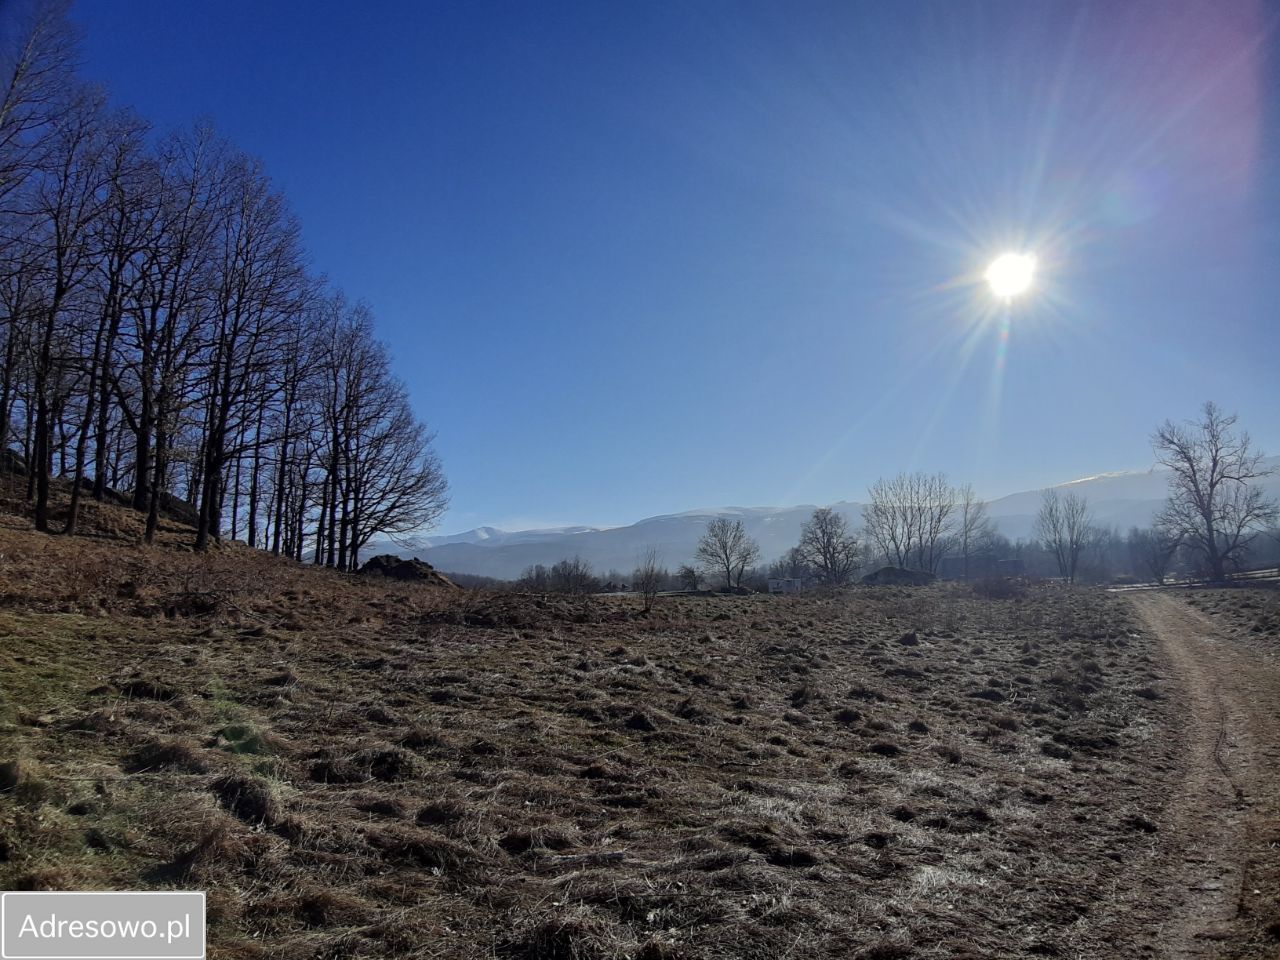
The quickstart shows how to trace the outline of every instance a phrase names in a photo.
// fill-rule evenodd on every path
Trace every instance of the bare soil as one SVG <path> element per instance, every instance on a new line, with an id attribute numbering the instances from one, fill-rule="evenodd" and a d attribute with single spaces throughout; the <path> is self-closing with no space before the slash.
<path id="1" fill-rule="evenodd" d="M 1167 957 L 1272 957 L 1280 955 L 1280 862 L 1275 854 L 1280 840 L 1280 649 L 1275 632 L 1251 629 L 1257 623 L 1269 623 L 1280 596 L 1252 591 L 1191 592 L 1131 594 L 1133 601 L 1151 630 L 1159 637 L 1178 680 L 1186 712 L 1180 777 L 1175 780 L 1161 844 L 1153 846 L 1148 893 L 1172 892 L 1179 897 L 1165 927 Z M 1209 617 L 1197 607 L 1220 613 Z M 1263 614 L 1257 619 L 1248 614 L 1255 609 Z"/>

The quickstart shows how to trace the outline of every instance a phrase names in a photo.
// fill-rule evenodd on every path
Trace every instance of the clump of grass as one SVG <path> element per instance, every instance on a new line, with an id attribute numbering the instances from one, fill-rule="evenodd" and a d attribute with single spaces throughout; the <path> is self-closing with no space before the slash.
<path id="1" fill-rule="evenodd" d="M 355 796 L 351 800 L 351 805 L 361 812 L 398 819 L 408 818 L 409 812 L 403 801 L 398 798 L 369 793 Z"/>
<path id="2" fill-rule="evenodd" d="M 208 762 L 196 748 L 187 741 L 174 738 L 150 739 L 135 751 L 125 765 L 125 770 L 130 773 L 139 773 L 157 770 L 171 769 L 189 773 L 206 773 L 209 768 Z"/>
<path id="3" fill-rule="evenodd" d="M 958 764 L 963 760 L 963 755 L 960 749 L 952 743 L 943 743 L 936 745 L 933 749 L 935 754 L 950 764 Z"/>
<path id="4" fill-rule="evenodd" d="M 0 794 L 8 794 L 20 802 L 31 804 L 38 804 L 48 799 L 52 792 L 52 785 L 45 779 L 41 765 L 28 757 L 21 756 L 0 763 Z"/>
<path id="5" fill-rule="evenodd" d="M 385 859 L 395 862 L 406 862 L 447 874 L 460 874 L 477 865 L 478 858 L 474 850 L 429 829 L 397 825 L 380 830 L 367 832 L 366 836 L 372 846 L 381 851 Z"/>
<path id="6" fill-rule="evenodd" d="M 342 924 L 356 924 L 368 915 L 368 907 L 363 901 L 341 890 L 330 888 L 313 888 L 304 892 L 297 900 L 296 913 L 306 926 L 321 927 Z"/>
<path id="7" fill-rule="evenodd" d="M 223 880 L 228 873 L 237 873 L 249 867 L 255 861 L 257 853 L 251 837 L 226 822 L 218 822 L 207 827 L 194 845 L 179 855 L 165 872 L 179 881 L 212 884 Z"/>
<path id="8" fill-rule="evenodd" d="M 448 740 L 444 738 L 438 730 L 426 726 L 416 725 L 409 728 L 402 736 L 399 741 L 400 745 L 414 750 L 421 751 L 435 749 L 449 749 L 451 745 Z"/>
<path id="9" fill-rule="evenodd" d="M 1051 742 L 1045 742 L 1040 745 L 1040 752 L 1046 756 L 1056 759 L 1065 760 L 1070 760 L 1073 756 L 1073 752 L 1068 748 L 1057 743 Z"/>
<path id="10" fill-rule="evenodd" d="M 616 945 L 617 934 L 612 926 L 580 906 L 576 911 L 546 918 L 524 929 L 501 945 L 500 955 L 511 960 L 605 960 L 619 955 Z"/>
<path id="11" fill-rule="evenodd" d="M 280 820 L 281 812 L 280 804 L 271 785 L 259 778 L 232 774 L 219 778 L 209 786 L 221 805 L 241 820 L 249 824 L 271 826 Z"/>
<path id="12" fill-rule="evenodd" d="M 286 752 L 288 743 L 259 724 L 249 721 L 237 721 L 224 725 L 215 732 L 215 741 L 227 751 L 239 755 L 266 755 Z"/>
<path id="13" fill-rule="evenodd" d="M 410 779 L 417 775 L 419 761 L 411 752 L 398 746 L 388 746 L 373 747 L 360 751 L 351 760 L 356 769 L 362 772 L 366 778 L 387 782 L 396 782 Z"/>
<path id="14" fill-rule="evenodd" d="M 436 827 L 449 825 L 462 820 L 466 812 L 465 805 L 455 800 L 446 798 L 428 803 L 421 808 L 416 815 L 416 821 L 419 825 Z"/>
<path id="15" fill-rule="evenodd" d="M 119 684 L 119 690 L 122 696 L 129 699 L 142 699 L 169 702 L 178 698 L 181 693 L 174 687 L 149 678 L 132 678 Z"/>

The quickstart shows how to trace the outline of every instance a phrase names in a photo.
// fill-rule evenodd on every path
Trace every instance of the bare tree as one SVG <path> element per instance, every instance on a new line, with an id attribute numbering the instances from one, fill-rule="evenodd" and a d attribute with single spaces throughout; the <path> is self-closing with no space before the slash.
<path id="1" fill-rule="evenodd" d="M 993 532 L 993 527 L 988 516 L 987 503 L 978 498 L 971 484 L 966 484 L 958 490 L 958 508 L 955 539 L 956 548 L 962 560 L 964 580 L 970 577 L 970 558 L 989 540 Z"/>
<path id="2" fill-rule="evenodd" d="M 1043 491 L 1041 505 L 1035 521 L 1035 534 L 1046 550 L 1053 555 L 1060 574 L 1068 583 L 1074 583 L 1082 554 L 1093 533 L 1093 524 L 1086 497 L 1074 492 L 1063 494 L 1053 488 Z"/>
<path id="3" fill-rule="evenodd" d="M 655 597 L 668 578 L 668 571 L 662 567 L 660 553 L 656 548 L 650 547 L 642 555 L 632 575 L 632 588 L 640 593 L 643 599 L 643 609 L 647 613 L 651 610 Z"/>
<path id="4" fill-rule="evenodd" d="M 582 595 L 598 591 L 599 583 L 588 562 L 577 556 L 569 559 L 562 560 L 553 565 L 548 572 L 548 584 L 550 591 L 574 595 Z"/>
<path id="5" fill-rule="evenodd" d="M 702 574 L 697 568 L 689 564 L 684 564 L 679 567 L 676 573 L 676 577 L 680 584 L 683 590 L 694 591 L 699 590 L 702 579 Z"/>
<path id="6" fill-rule="evenodd" d="M 803 579 L 815 576 L 815 569 L 809 562 L 800 547 L 796 546 L 789 549 L 769 566 L 767 573 L 770 578 L 789 579 Z"/>
<path id="7" fill-rule="evenodd" d="M 123 319 L 129 290 L 137 282 L 139 265 L 155 214 L 155 198 L 147 188 L 153 180 L 144 151 L 145 125 L 130 113 L 112 115 L 105 122 L 104 133 L 108 146 L 104 153 L 104 200 L 91 230 L 97 280 L 88 312 L 95 315 L 92 323 L 86 325 L 87 338 L 78 360 L 87 385 L 82 398 L 80 421 L 76 429 L 77 439 L 69 510 L 64 533 L 75 534 L 87 463 L 90 432 L 96 421 L 98 436 L 95 461 L 94 493 L 100 500 L 105 489 L 104 472 L 106 433 L 109 416 L 111 358 Z"/>
<path id="8" fill-rule="evenodd" d="M 226 212 L 221 224 L 215 256 L 210 348 L 208 354 L 206 417 L 197 549 L 204 549 L 211 539 L 221 539 L 227 468 L 247 451 L 246 442 L 263 400 L 263 387 L 271 381 L 270 373 L 279 363 L 280 334 L 288 328 L 288 317 L 304 309 L 305 286 L 298 224 L 288 210 L 284 197 L 276 191 L 256 163 L 240 156 L 234 159 Z"/>
<path id="9" fill-rule="evenodd" d="M 65 106 L 66 92 L 73 87 L 72 76 L 77 54 L 75 33 L 66 17 L 70 0 L 36 0 L 32 3 L 11 3 L 0 7 L 0 202 L 20 187 L 39 164 L 52 121 Z"/>
<path id="10" fill-rule="evenodd" d="M 198 549 L 228 533 L 300 559 L 312 544 L 318 561 L 349 569 L 373 535 L 399 536 L 431 525 L 445 507 L 446 484 L 429 432 L 415 414 L 374 333 L 369 309 L 342 305 L 335 325 L 314 307 L 325 284 L 307 273 L 299 230 L 284 199 L 258 165 L 203 126 L 156 142 L 133 115 L 107 109 L 103 94 L 76 81 L 74 32 L 66 25 L 67 0 L 0 1 L 0 447 L 18 435 L 38 530 L 49 530 L 53 480 L 64 481 L 71 491 L 66 533 L 75 533 L 82 496 L 104 500 L 109 486 L 133 491 L 132 506 L 147 513 L 146 540 L 154 538 L 162 509 L 195 525 Z"/>
<path id="11" fill-rule="evenodd" d="M 1265 496 L 1255 482 L 1273 473 L 1262 466 L 1263 453 L 1253 449 L 1248 433 L 1236 430 L 1237 416 L 1224 414 L 1212 401 L 1205 403 L 1199 420 L 1177 425 L 1167 420 L 1152 437 L 1158 461 L 1171 470 L 1169 497 L 1159 519 L 1161 524 L 1176 534 L 1199 555 L 1210 577 L 1218 582 L 1225 579 L 1227 565 L 1236 563 L 1255 536 L 1278 518 L 1277 501 Z"/>
<path id="12" fill-rule="evenodd" d="M 891 480 L 880 479 L 870 490 L 870 502 L 864 514 L 864 527 L 890 565 L 934 573 L 952 545 L 957 499 L 957 492 L 942 473 L 930 475 L 919 472 L 911 474 L 901 473 Z"/>
<path id="13" fill-rule="evenodd" d="M 860 552 L 858 540 L 849 528 L 846 518 L 829 507 L 816 508 L 809 519 L 803 526 L 798 547 L 800 557 L 815 570 L 820 578 L 828 584 L 842 585 L 848 582 L 860 566 Z"/>
<path id="14" fill-rule="evenodd" d="M 528 592 L 539 593 L 545 593 L 550 592 L 550 572 L 546 564 L 535 564 L 528 567 L 524 570 L 521 576 L 516 582 L 517 587 Z"/>
<path id="15" fill-rule="evenodd" d="M 36 410 L 33 468 L 36 481 L 35 529 L 47 531 L 55 420 L 60 420 L 69 396 L 67 376 L 74 366 L 69 346 L 78 312 L 69 309 L 97 265 L 94 228 L 105 203 L 104 190 L 107 180 L 107 146 L 102 120 L 104 100 L 100 93 L 84 90 L 53 121 L 47 153 L 32 199 L 33 226 L 32 245 L 38 260 L 45 300 L 37 329 L 34 356 L 33 388 Z"/>
<path id="16" fill-rule="evenodd" d="M 1160 525 L 1150 528 L 1131 528 L 1126 541 L 1130 556 L 1130 562 L 1134 569 L 1150 576 L 1156 583 L 1163 584 L 1182 540 L 1180 535 Z"/>
<path id="17" fill-rule="evenodd" d="M 740 586 L 743 571 L 759 557 L 759 548 L 755 540 L 749 537 L 741 520 L 718 517 L 710 521 L 697 547 L 695 558 L 706 571 L 722 575 L 726 586 Z"/>

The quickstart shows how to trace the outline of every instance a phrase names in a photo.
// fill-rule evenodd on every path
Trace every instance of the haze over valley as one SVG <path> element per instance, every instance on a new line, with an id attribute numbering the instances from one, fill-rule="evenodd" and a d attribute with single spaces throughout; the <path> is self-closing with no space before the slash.
<path id="1" fill-rule="evenodd" d="M 581 526 L 551 529 L 506 531 L 486 526 L 457 534 L 415 538 L 404 544 L 381 542 L 372 548 L 423 558 L 440 570 L 514 580 L 533 564 L 550 565 L 567 558 L 579 557 L 598 571 L 617 570 L 629 575 L 647 549 L 656 547 L 664 563 L 672 568 L 692 560 L 709 518 L 716 516 L 740 518 L 766 561 L 778 558 L 795 545 L 815 506 L 809 505 L 706 508 L 642 519 L 630 525 L 607 528 Z M 1061 484 L 1059 488 L 1086 496 L 1096 524 L 1126 533 L 1131 527 L 1147 527 L 1164 504 L 1168 493 L 1169 470 L 1156 467 L 1146 472 L 1119 472 L 1099 474 Z M 997 531 L 1014 542 L 1032 540 L 1042 490 L 1017 492 L 987 502 L 988 515 Z M 863 503 L 855 501 L 831 504 L 856 529 L 862 526 Z M 1271 495 L 1280 495 L 1279 473 L 1265 480 L 1263 486 Z M 1267 468 L 1280 468 L 1280 455 L 1265 460 Z"/>

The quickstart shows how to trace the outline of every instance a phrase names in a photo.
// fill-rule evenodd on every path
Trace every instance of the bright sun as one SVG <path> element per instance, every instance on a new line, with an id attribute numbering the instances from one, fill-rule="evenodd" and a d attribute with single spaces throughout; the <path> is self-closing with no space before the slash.
<path id="1" fill-rule="evenodd" d="M 1030 254 L 1007 253 L 1000 256 L 991 263 L 985 274 L 985 278 L 994 294 L 1001 299 L 1010 299 L 1023 293 L 1031 286 L 1036 266 L 1036 257 Z"/>

